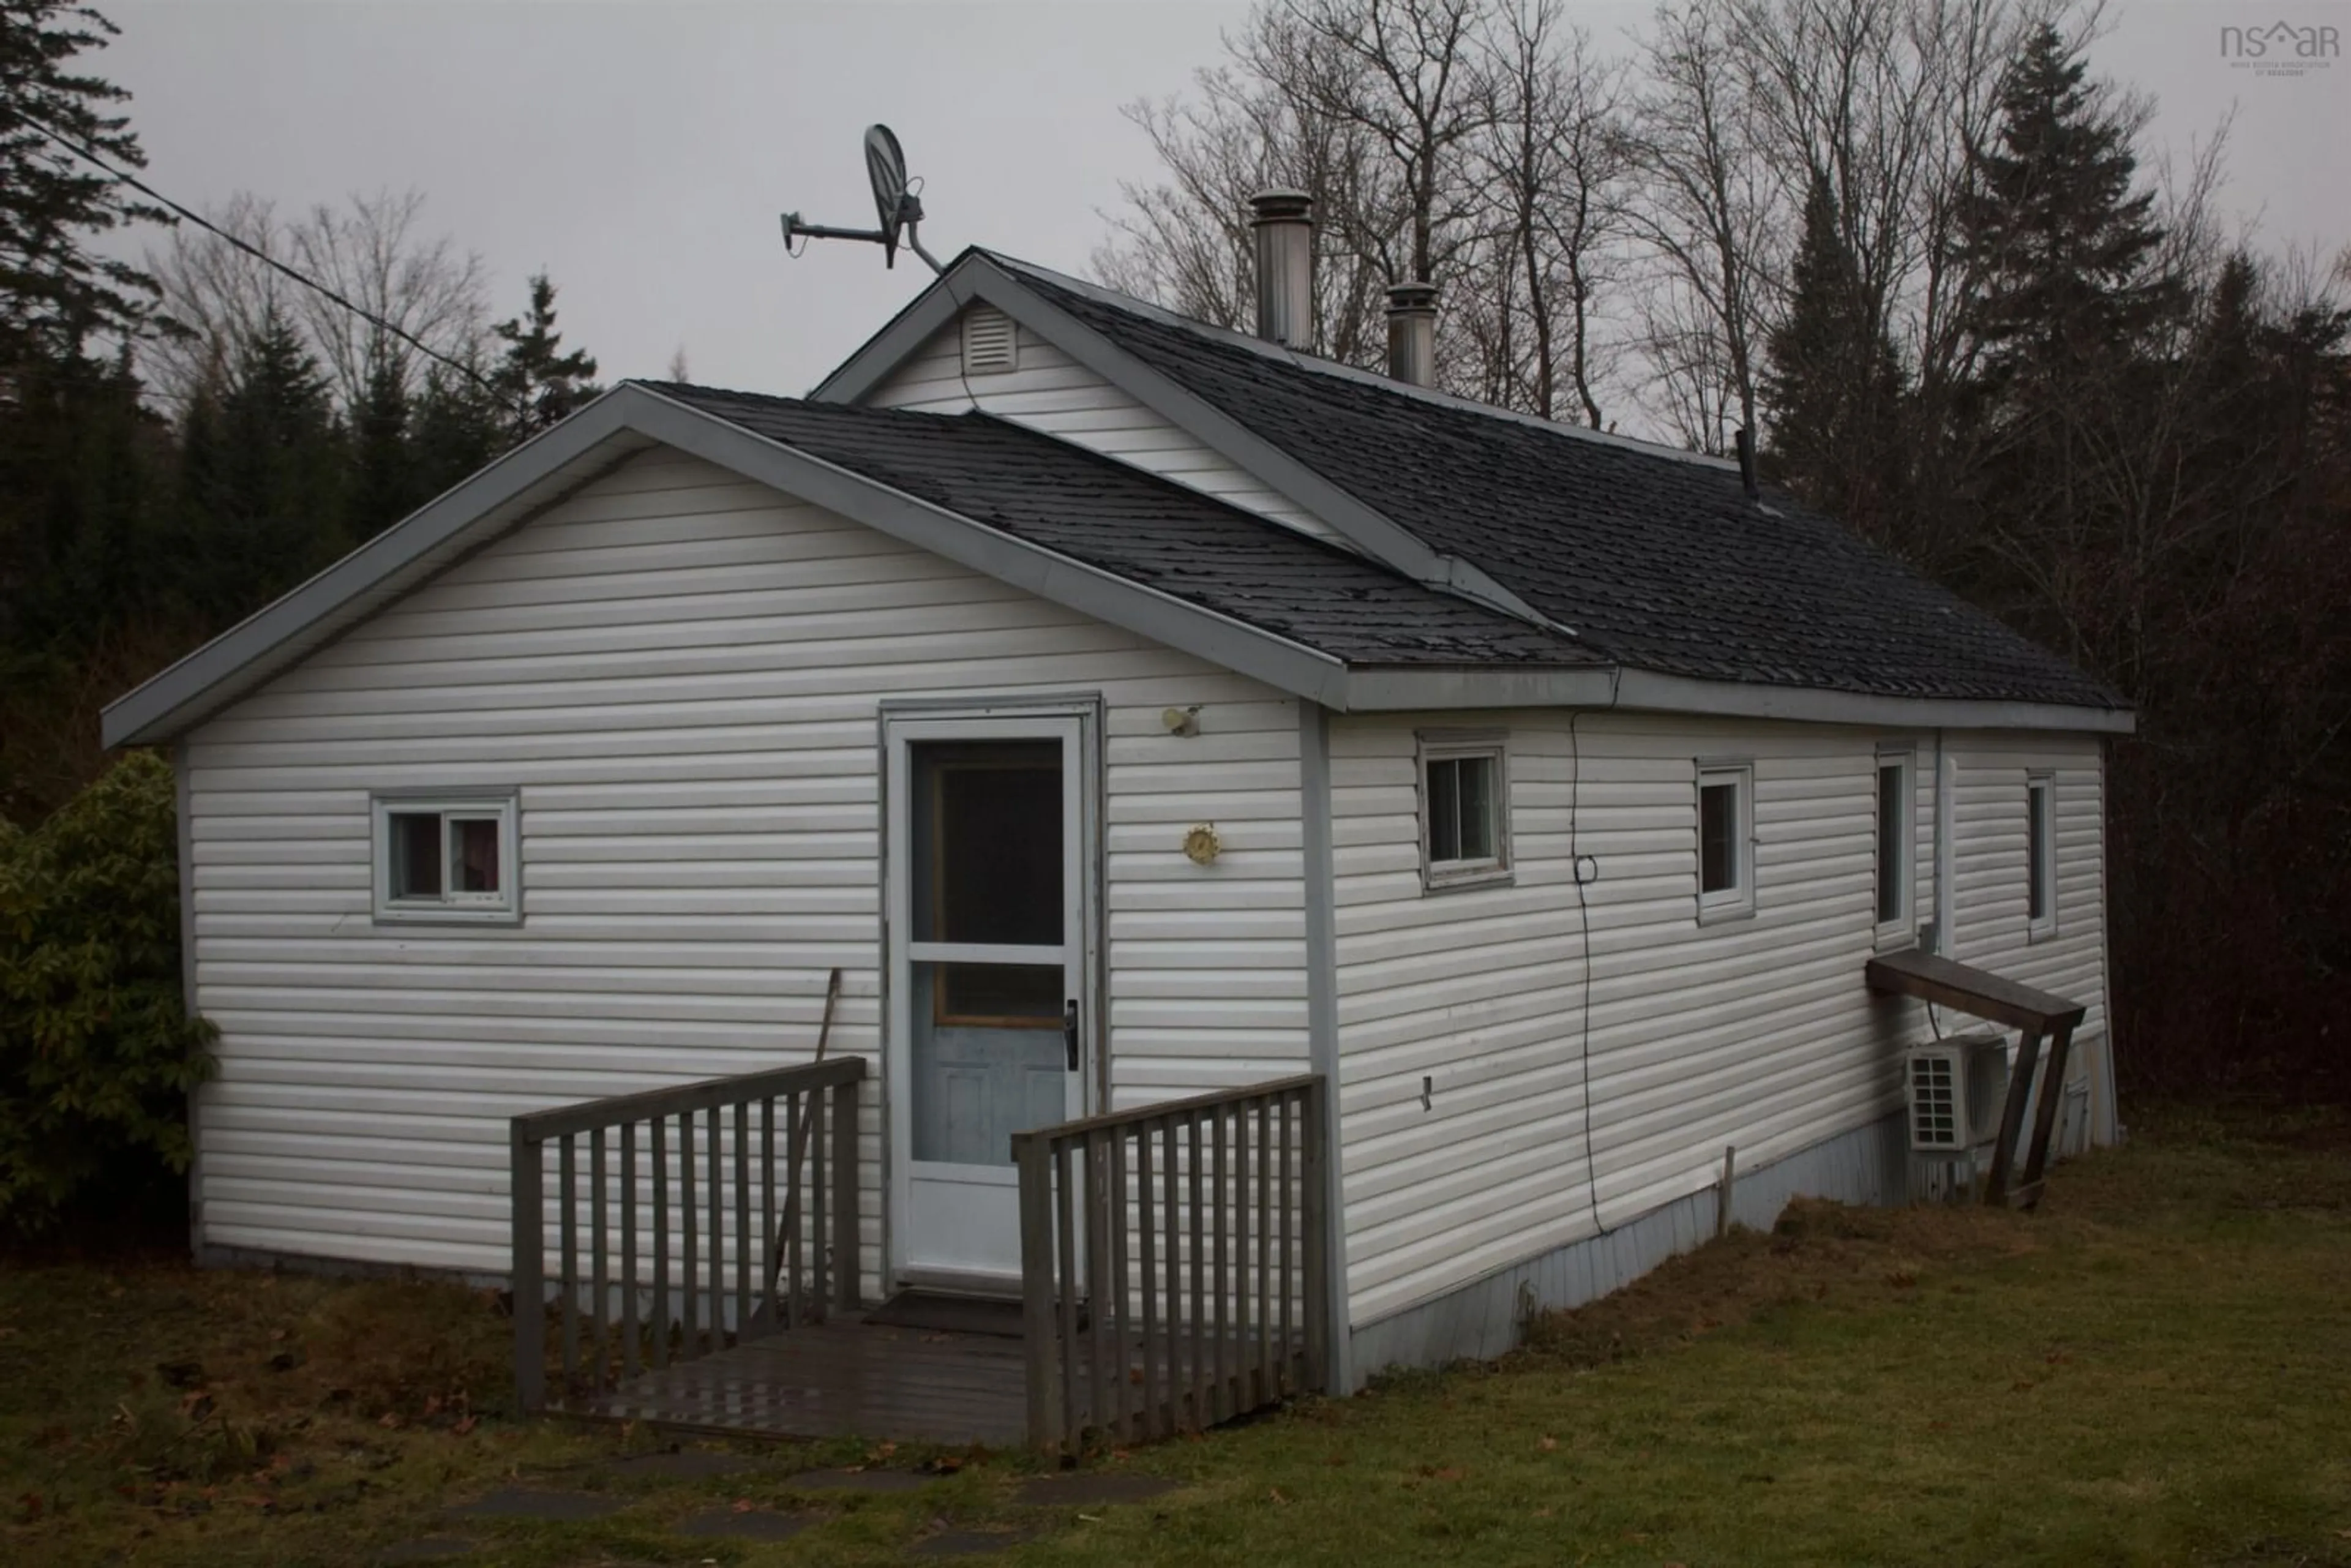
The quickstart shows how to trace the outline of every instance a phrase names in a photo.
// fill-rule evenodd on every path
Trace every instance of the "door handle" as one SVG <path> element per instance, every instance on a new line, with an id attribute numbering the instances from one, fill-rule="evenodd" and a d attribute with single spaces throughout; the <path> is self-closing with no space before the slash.
<path id="1" fill-rule="evenodd" d="M 1078 1003 L 1074 998 L 1065 1002 L 1063 1023 L 1067 1071 L 1079 1071 L 1081 1065 L 1080 1030 Z"/>

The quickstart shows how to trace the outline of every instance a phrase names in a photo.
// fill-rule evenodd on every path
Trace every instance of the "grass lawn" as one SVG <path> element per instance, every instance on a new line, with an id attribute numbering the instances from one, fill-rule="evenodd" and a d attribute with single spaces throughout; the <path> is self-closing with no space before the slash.
<path id="1" fill-rule="evenodd" d="M 362 1563 L 404 1540 L 454 1533 L 441 1510 L 502 1481 L 625 1493 L 632 1506 L 597 1522 L 466 1524 L 475 1563 L 903 1563 L 908 1545 L 947 1527 L 1020 1527 L 1030 1539 L 988 1563 L 1091 1564 L 1155 1563 L 2351 1563 L 2351 1120 L 2328 1115 L 2262 1135 L 2175 1113 L 2117 1151 L 2063 1167 L 2036 1217 L 1963 1209 L 1862 1211 L 1800 1205 L 1772 1235 L 1736 1235 L 1593 1307 L 1547 1322 L 1531 1347 L 1499 1364 L 1386 1380 L 1367 1395 L 1105 1460 L 1186 1483 L 1159 1500 L 1096 1509 L 1021 1509 L 1009 1496 L 1025 1458 L 817 1445 L 768 1449 L 763 1469 L 699 1482 L 624 1478 L 608 1461 L 664 1440 L 649 1432 L 515 1422 L 505 1411 L 506 1322 L 488 1296 L 455 1288 L 194 1271 L 171 1264 L 7 1268 L 0 1282 L 0 1552 L 5 1563 Z M 814 1513 L 818 1524 L 779 1545 L 684 1539 L 667 1529 L 682 1514 L 739 1500 Z M 949 1468 L 919 1492 L 794 1501 L 782 1478 L 810 1464 Z"/>

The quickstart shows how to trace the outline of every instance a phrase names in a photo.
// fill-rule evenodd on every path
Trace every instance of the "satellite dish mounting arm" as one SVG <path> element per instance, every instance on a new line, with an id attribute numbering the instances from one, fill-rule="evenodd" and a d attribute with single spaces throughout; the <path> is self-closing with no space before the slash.
<path id="1" fill-rule="evenodd" d="M 900 143 L 887 126 L 877 124 L 869 128 L 864 139 L 864 152 L 879 225 L 869 230 L 806 224 L 796 212 L 783 214 L 781 222 L 788 255 L 795 238 L 851 240 L 880 244 L 885 250 L 885 266 L 893 267 L 900 238 L 936 273 L 944 274 L 945 267 L 919 243 L 918 227 L 925 213 L 918 196 L 910 189 Z"/>
<path id="2" fill-rule="evenodd" d="M 914 215 L 905 219 L 903 236 L 882 230 L 848 228 L 807 223 L 796 213 L 783 214 L 781 220 L 783 237 L 788 248 L 798 239 L 852 240 L 882 245 L 891 253 L 902 239 L 904 244 L 937 273 L 944 274 L 945 267 L 920 242 L 917 234 L 920 211 L 919 202 L 909 195 L 908 202 L 914 208 Z M 894 266 L 893 253 L 884 264 Z"/>

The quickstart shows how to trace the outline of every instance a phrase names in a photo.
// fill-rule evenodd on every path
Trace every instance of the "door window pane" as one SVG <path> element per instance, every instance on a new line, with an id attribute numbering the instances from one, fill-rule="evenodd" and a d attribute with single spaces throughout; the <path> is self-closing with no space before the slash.
<path id="1" fill-rule="evenodd" d="M 1058 946 L 1064 942 L 1064 814 L 1061 742 L 1044 741 L 920 743 L 914 747 L 914 876 L 915 938 L 928 941 Z"/>
<path id="2" fill-rule="evenodd" d="M 998 1026 L 1061 1027 L 1066 989 L 1064 969 L 1059 966 L 957 964 L 938 964 L 935 1019 L 939 1023 Z"/>

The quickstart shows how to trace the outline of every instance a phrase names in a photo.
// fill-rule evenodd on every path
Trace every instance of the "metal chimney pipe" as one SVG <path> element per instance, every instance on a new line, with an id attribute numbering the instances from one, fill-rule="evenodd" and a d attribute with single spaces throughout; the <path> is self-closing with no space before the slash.
<path id="1" fill-rule="evenodd" d="M 1434 384 L 1435 333 L 1437 288 L 1432 282 L 1416 281 L 1394 285 L 1387 289 L 1388 358 L 1389 374 L 1401 382 L 1426 387 Z"/>
<path id="2" fill-rule="evenodd" d="M 1313 229 L 1311 199 L 1305 192 L 1274 188 L 1250 197 L 1255 247 L 1258 335 L 1268 340 L 1311 351 L 1313 346 Z"/>

